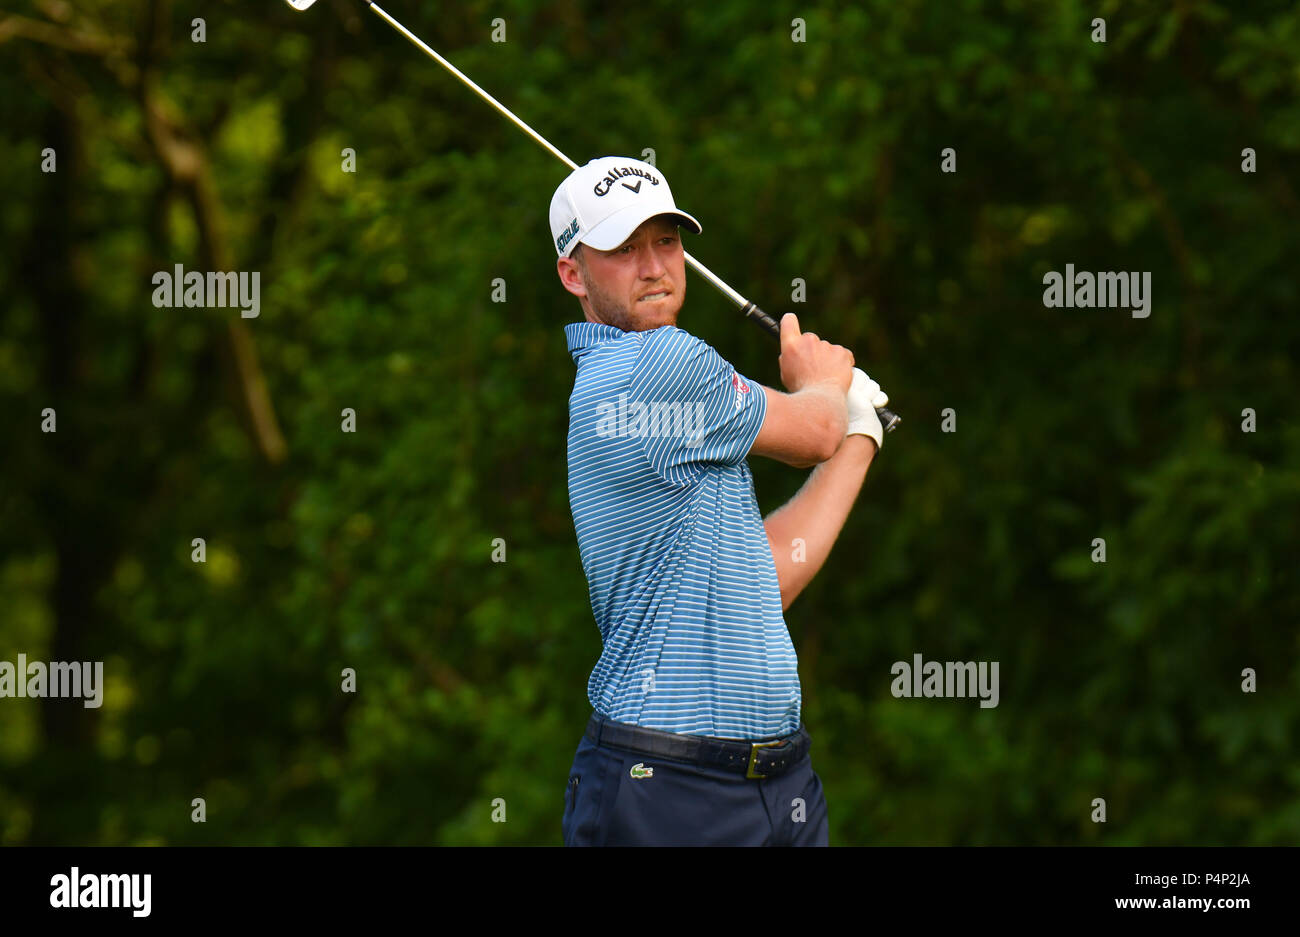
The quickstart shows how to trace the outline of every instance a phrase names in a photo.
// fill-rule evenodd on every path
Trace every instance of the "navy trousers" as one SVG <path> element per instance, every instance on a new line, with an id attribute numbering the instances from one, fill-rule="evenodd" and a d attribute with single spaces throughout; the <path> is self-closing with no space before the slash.
<path id="1" fill-rule="evenodd" d="M 657 845 L 662 846 L 829 846 L 827 809 L 820 780 L 812 768 L 810 754 L 779 777 L 752 779 L 717 768 L 694 765 L 596 744 L 584 736 L 577 749 L 566 788 L 562 827 L 565 846 Z"/>

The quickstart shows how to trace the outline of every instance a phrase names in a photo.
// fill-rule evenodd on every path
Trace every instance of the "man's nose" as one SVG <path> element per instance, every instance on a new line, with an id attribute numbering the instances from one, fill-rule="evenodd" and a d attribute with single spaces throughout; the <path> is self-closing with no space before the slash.
<path id="1" fill-rule="evenodd" d="M 656 280 L 663 278 L 667 272 L 667 267 L 652 244 L 649 249 L 640 252 L 641 258 L 639 273 L 643 279 Z"/>

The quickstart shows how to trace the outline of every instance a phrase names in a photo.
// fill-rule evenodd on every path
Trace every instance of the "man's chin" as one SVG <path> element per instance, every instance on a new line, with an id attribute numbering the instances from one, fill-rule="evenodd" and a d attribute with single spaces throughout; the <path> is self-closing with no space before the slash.
<path id="1" fill-rule="evenodd" d="M 680 304 L 671 304 L 669 308 L 659 310 L 651 308 L 641 311 L 633 317 L 636 324 L 631 330 L 638 331 L 645 331 L 667 326 L 675 326 L 680 310 Z"/>
<path id="2" fill-rule="evenodd" d="M 625 306 L 616 312 L 610 311 L 600 319 L 624 331 L 645 331 L 667 326 L 675 326 L 681 307 L 681 303 L 674 303 L 663 309 L 644 308 L 629 312 Z"/>
<path id="3" fill-rule="evenodd" d="M 640 321 L 635 330 L 640 331 L 646 331 L 668 326 L 675 326 L 677 318 L 676 312 L 651 318 L 649 317 L 644 318 Z"/>

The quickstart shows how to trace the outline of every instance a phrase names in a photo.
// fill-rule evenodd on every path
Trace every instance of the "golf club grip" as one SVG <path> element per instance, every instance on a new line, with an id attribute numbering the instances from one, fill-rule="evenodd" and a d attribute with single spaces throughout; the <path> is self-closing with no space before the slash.
<path id="1" fill-rule="evenodd" d="M 743 314 L 757 323 L 774 338 L 780 343 L 780 326 L 778 322 L 752 302 L 747 302 L 742 309 Z M 877 408 L 877 413 L 885 432 L 892 432 L 901 421 L 900 417 L 888 408 Z"/>

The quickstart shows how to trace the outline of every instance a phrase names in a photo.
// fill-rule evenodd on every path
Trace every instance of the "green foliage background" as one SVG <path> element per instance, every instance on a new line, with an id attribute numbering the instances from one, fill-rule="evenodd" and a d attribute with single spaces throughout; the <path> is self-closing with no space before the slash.
<path id="1" fill-rule="evenodd" d="M 1295 844 L 1300 837 L 1300 665 L 1297 247 L 1300 242 L 1300 10 L 1293 2 L 809 2 L 425 4 L 392 0 L 386 8 L 577 161 L 653 148 L 680 204 L 704 222 L 686 248 L 749 297 L 852 349 L 905 419 L 883 450 L 827 567 L 788 613 L 835 844 Z M 566 774 L 589 710 L 584 686 L 600 650 L 567 505 L 565 437 L 573 371 L 561 327 L 581 314 L 556 277 L 545 211 L 565 169 L 356 3 L 325 0 L 303 15 L 280 3 L 35 2 L 0 16 L 0 159 L 8 183 L 0 207 L 0 426 L 0 659 L 105 660 L 109 685 L 103 709 L 0 699 L 0 843 L 558 844 Z M 238 270 L 261 272 L 261 315 L 152 306 L 153 271 L 209 268 L 215 242 Z M 779 385 L 773 346 L 693 275 L 681 323 L 758 381 Z M 912 658 L 1000 661 L 1001 702 L 894 700 L 889 665 Z M 1151 271 L 1153 311 L 1043 308 L 1042 275 L 1075 269 Z M 212 232 L 151 138 L 150 109 L 203 159 L 221 226 Z M 245 329 L 285 446 L 278 459 L 241 409 L 232 326 Z M 804 473 L 756 459 L 756 492 L 766 513 L 797 491 Z M 43 408 L 57 409 L 58 434 L 39 432 Z M 342 668 L 356 668 L 358 693 L 340 693 Z M 789 302 L 792 278 L 807 280 L 807 304 Z M 207 539 L 208 563 L 189 561 L 193 537 Z M 42 148 L 57 149 L 58 173 L 40 172 Z M 1090 822 L 1092 798 L 1107 799 L 1108 823 Z M 1108 42 L 1090 41 L 1093 16 L 1107 18 Z M 957 150 L 957 173 L 939 172 L 942 148 Z M 192 798 L 207 799 L 207 823 L 190 822 Z M 1240 691 L 1244 667 L 1258 670 L 1258 693 Z M 1241 172 L 1242 148 L 1258 151 L 1258 173 Z M 357 434 L 338 431 L 345 407 L 357 411 Z M 1106 538 L 1107 563 L 1090 562 L 1093 537 Z M 356 149 L 356 174 L 339 171 L 344 147 Z M 508 822 L 490 822 L 495 797 L 506 798 Z M 489 561 L 496 537 L 507 541 L 508 563 Z M 942 434 L 939 413 L 950 406 L 959 431 Z M 1258 432 L 1240 432 L 1245 407 L 1257 411 Z M 507 42 L 490 41 L 493 17 L 506 20 Z M 206 43 L 190 41 L 193 17 L 205 18 Z M 806 20 L 807 42 L 791 42 L 793 18 Z"/>

